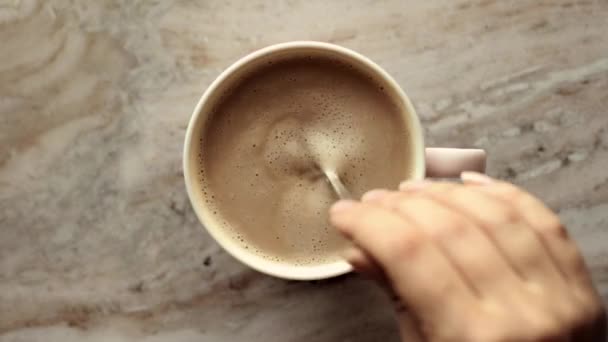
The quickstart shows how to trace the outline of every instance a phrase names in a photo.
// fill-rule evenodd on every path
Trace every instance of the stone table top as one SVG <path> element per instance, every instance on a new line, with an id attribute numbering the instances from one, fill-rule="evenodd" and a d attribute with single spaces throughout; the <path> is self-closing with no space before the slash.
<path id="1" fill-rule="evenodd" d="M 366 54 L 393 75 L 417 105 L 430 145 L 485 148 L 490 154 L 489 173 L 527 188 L 557 210 L 583 251 L 602 295 L 608 299 L 608 33 L 608 0 L 428 0 L 424 1 L 310 0 L 239 1 L 147 0 L 2 0 L 0 10 L 0 342 L 33 341 L 398 341 L 388 300 L 373 285 L 353 275 L 322 282 L 289 282 L 264 276 L 243 266 L 222 251 L 198 223 L 186 196 L 181 167 L 182 144 L 187 123 L 197 99 L 219 72 L 244 54 L 273 43 L 295 40 L 318 40 L 339 44 Z"/>

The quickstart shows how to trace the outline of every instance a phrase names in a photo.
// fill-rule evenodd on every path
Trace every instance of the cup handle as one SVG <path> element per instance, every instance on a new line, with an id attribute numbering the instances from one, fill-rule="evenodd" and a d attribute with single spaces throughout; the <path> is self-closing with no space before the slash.
<path id="1" fill-rule="evenodd" d="M 473 171 L 485 173 L 486 163 L 486 151 L 479 149 L 438 148 L 425 148 L 426 170 L 426 177 L 437 178 L 458 178 L 463 171 Z"/>

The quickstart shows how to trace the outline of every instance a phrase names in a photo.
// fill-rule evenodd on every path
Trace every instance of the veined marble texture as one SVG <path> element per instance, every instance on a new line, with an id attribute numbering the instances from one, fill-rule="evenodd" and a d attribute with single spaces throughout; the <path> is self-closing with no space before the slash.
<path id="1" fill-rule="evenodd" d="M 390 305 L 380 290 L 355 275 L 319 282 L 288 282 L 264 276 L 243 266 L 221 250 L 199 224 L 186 197 L 181 168 L 182 143 L 188 119 L 200 95 L 221 70 L 246 53 L 273 43 L 302 39 L 332 42 L 357 50 L 380 64 L 396 79 L 417 105 L 430 146 L 480 147 L 489 151 L 489 174 L 514 182 L 536 194 L 557 210 L 580 245 L 603 297 L 608 299 L 608 15 L 607 0 L 278 0 L 274 1 L 168 0 L 0 0 L 0 341 L 146 341 L 398 341 Z"/>

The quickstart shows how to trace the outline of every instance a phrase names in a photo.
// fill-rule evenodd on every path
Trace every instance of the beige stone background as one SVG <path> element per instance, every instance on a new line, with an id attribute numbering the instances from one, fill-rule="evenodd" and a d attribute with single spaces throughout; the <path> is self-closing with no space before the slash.
<path id="1" fill-rule="evenodd" d="M 181 153 L 186 123 L 199 96 L 218 73 L 242 55 L 268 44 L 299 39 L 321 40 L 340 44 L 366 54 L 392 74 L 416 103 L 431 145 L 487 148 L 490 155 L 489 173 L 528 188 L 557 210 L 582 248 L 604 299 L 608 293 L 608 0 L 277 0 L 273 1 L 113 0 L 0 0 L 0 341 L 174 341 L 394 341 L 398 339 L 387 300 L 374 286 L 355 276 L 314 283 L 285 282 L 250 271 L 220 250 L 202 229 L 189 205 L 182 180 Z"/>

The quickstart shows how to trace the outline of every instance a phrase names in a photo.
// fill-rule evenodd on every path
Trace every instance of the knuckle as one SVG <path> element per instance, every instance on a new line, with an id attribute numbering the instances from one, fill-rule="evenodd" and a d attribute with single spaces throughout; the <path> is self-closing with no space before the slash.
<path id="1" fill-rule="evenodd" d="M 481 219 L 482 222 L 489 225 L 497 227 L 501 225 L 510 224 L 519 224 L 522 220 L 522 216 L 516 206 L 508 204 L 490 197 L 482 198 L 483 202 L 480 202 L 480 208 L 477 213 Z"/>
<path id="2" fill-rule="evenodd" d="M 504 205 L 497 208 L 496 213 L 496 218 L 497 224 L 518 224 L 521 220 L 521 216 L 517 210 L 511 206 Z"/>
<path id="3" fill-rule="evenodd" d="M 568 247 L 564 247 L 564 258 L 567 258 L 570 264 L 570 268 L 573 274 L 573 275 L 577 277 L 576 281 L 580 281 L 587 280 L 589 276 L 589 271 L 587 266 L 583 258 L 578 250 L 575 245 Z"/>
<path id="4" fill-rule="evenodd" d="M 398 260 L 414 257 L 419 249 L 421 245 L 423 240 L 421 235 L 413 232 L 405 232 L 405 231 L 391 239 L 388 243 L 387 250 L 391 259 Z"/>
<path id="5" fill-rule="evenodd" d="M 435 239 L 448 240 L 461 237 L 465 235 L 469 224 L 465 220 L 461 218 L 456 215 L 443 215 L 433 223 L 434 227 L 433 235 Z"/>
<path id="6" fill-rule="evenodd" d="M 456 213 L 454 209 L 443 203 L 435 201 L 431 197 L 422 199 L 431 210 L 432 215 L 432 220 L 426 219 L 427 222 L 431 222 L 436 231 L 448 231 L 461 229 L 466 227 L 466 221 L 462 215 Z"/>
<path id="7" fill-rule="evenodd" d="M 536 270 L 544 266 L 544 255 L 538 252 L 540 251 L 535 246 L 532 248 L 519 247 L 518 255 L 516 255 L 517 263 L 521 265 L 525 269 L 532 270 Z"/>
<path id="8" fill-rule="evenodd" d="M 511 203 L 519 203 L 525 200 L 529 195 L 513 185 L 508 183 L 500 183 L 496 185 L 503 198 L 507 199 Z M 498 206 L 501 208 L 498 213 L 497 212 L 500 222 L 507 223 L 512 223 L 519 222 L 522 217 L 520 213 L 516 208 L 518 206 L 506 205 L 502 205 Z"/>
<path id="9" fill-rule="evenodd" d="M 512 240 L 517 242 L 512 245 L 512 250 L 511 250 L 516 262 L 521 265 L 530 269 L 537 269 L 537 266 L 545 265 L 543 268 L 550 262 L 547 260 L 547 256 L 543 248 L 536 235 L 531 231 L 525 229 L 525 226 L 510 226 L 505 227 L 505 233 L 510 233 L 517 236 Z"/>
<path id="10" fill-rule="evenodd" d="M 588 284 L 590 280 L 590 276 L 589 269 L 578 247 L 574 243 L 570 242 L 568 243 L 561 244 L 554 254 L 559 253 L 558 257 L 553 259 L 558 263 L 559 267 L 565 271 L 566 276 L 570 277 L 572 284 L 578 286 Z"/>
<path id="11" fill-rule="evenodd" d="M 399 212 L 409 217 L 420 226 L 421 230 L 435 240 L 450 239 L 463 235 L 469 225 L 465 218 L 455 213 L 452 209 L 437 202 L 431 197 L 422 196 L 417 198 L 411 198 L 402 200 L 398 208 Z M 432 221 L 429 221 L 427 214 L 430 213 L 433 215 Z"/>
<path id="12" fill-rule="evenodd" d="M 544 219 L 542 224 L 539 225 L 538 229 L 539 233 L 543 235 L 554 236 L 565 238 L 567 237 L 567 233 L 565 228 L 559 219 L 555 215 L 550 215 Z"/>

